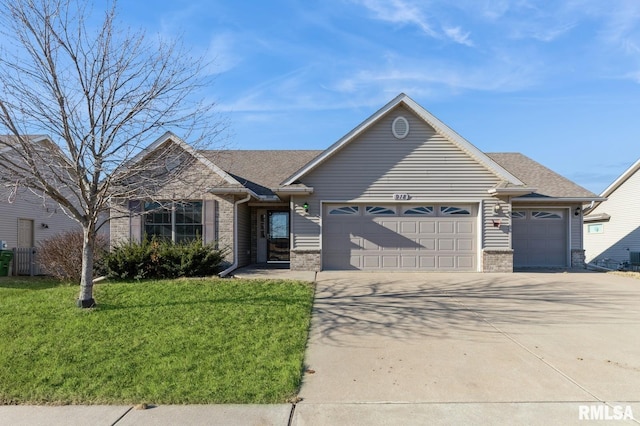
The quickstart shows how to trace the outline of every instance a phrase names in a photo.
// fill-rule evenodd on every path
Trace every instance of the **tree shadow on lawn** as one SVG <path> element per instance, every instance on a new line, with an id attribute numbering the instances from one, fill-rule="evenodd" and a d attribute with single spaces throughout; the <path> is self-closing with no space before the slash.
<path id="1" fill-rule="evenodd" d="M 482 278 L 458 276 L 452 279 L 422 274 L 412 276 L 413 283 L 406 279 L 363 283 L 345 278 L 318 282 L 313 311 L 312 333 L 319 333 L 324 341 L 343 345 L 351 337 L 383 336 L 400 339 L 420 337 L 453 335 L 461 331 L 468 332 L 465 338 L 486 339 L 499 332 L 494 326 L 519 325 L 553 326 L 598 324 L 614 320 L 620 324 L 626 322 L 620 311 L 625 312 L 629 324 L 637 324 L 640 317 L 637 300 L 640 292 L 613 290 L 604 286 L 587 286 L 560 278 L 541 281 L 533 278 L 485 274 Z"/>

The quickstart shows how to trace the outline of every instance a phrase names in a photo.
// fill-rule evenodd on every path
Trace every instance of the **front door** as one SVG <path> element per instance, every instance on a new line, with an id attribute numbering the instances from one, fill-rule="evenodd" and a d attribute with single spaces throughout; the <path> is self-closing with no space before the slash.
<path id="1" fill-rule="evenodd" d="M 290 247 L 289 224 L 289 212 L 283 211 L 268 211 L 268 218 L 267 251 L 267 262 L 290 262 Z"/>

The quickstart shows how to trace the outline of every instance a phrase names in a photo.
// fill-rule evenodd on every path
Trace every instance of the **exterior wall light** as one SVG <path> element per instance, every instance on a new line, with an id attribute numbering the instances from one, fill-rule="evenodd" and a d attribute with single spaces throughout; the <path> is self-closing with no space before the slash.
<path id="1" fill-rule="evenodd" d="M 307 212 L 308 214 L 309 208 L 309 204 L 308 202 L 304 202 L 303 206 L 302 206 L 306 214 Z"/>
<path id="2" fill-rule="evenodd" d="M 577 216 L 579 216 L 581 211 L 581 207 L 576 207 L 575 212 L 574 210 L 574 215 Z"/>

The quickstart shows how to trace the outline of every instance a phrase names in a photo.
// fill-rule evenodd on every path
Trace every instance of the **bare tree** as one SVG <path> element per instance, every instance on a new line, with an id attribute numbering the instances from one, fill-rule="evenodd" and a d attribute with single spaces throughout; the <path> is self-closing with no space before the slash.
<path id="1" fill-rule="evenodd" d="M 137 161 L 160 132 L 168 130 L 178 133 L 193 146 L 202 148 L 216 142 L 224 122 L 214 112 L 213 103 L 197 99 L 199 92 L 211 84 L 203 57 L 193 59 L 178 42 L 160 38 L 149 40 L 143 32 L 132 32 L 117 26 L 115 0 L 96 25 L 90 10 L 85 9 L 85 2 L 70 0 L 12 0 L 0 6 L 1 43 L 0 62 L 0 132 L 7 135 L 0 138 L 0 179 L 29 188 L 32 192 L 55 201 L 82 226 L 84 232 L 81 287 L 78 303 L 80 307 L 94 306 L 93 289 L 93 253 L 101 216 L 108 210 L 111 199 L 143 195 L 168 182 L 189 165 L 188 156 L 171 144 L 157 148 L 147 161 Z M 172 167 L 166 167 L 167 158 L 172 160 Z M 43 134 L 51 138 L 34 137 Z"/>

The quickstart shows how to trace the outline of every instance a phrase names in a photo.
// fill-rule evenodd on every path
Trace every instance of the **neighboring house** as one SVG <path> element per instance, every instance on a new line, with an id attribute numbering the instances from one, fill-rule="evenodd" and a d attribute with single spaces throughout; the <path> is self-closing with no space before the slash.
<path id="1" fill-rule="evenodd" d="M 12 185 L 6 186 L 1 192 L 3 196 L 0 200 L 0 240 L 6 241 L 8 249 L 16 248 L 36 247 L 39 242 L 64 232 L 81 229 L 78 223 L 67 216 L 59 205 L 46 197 L 42 197 L 21 186 L 17 182 Z"/>
<path id="2" fill-rule="evenodd" d="M 38 247 L 39 243 L 60 234 L 72 231 L 81 231 L 81 227 L 78 222 L 70 217 L 59 204 L 45 194 L 37 192 L 24 186 L 23 179 L 7 177 L 7 170 L 0 165 L 0 240 L 5 243 L 8 250 Z M 19 274 L 26 273 L 37 273 L 41 271 L 34 260 L 34 250 L 19 250 L 18 258 L 14 258 L 14 268 L 13 273 Z M 34 145 L 40 145 L 49 150 L 54 150 L 55 145 L 49 136 L 43 135 L 29 135 L 28 137 Z M 0 154 L 8 154 L 11 159 L 11 153 L 15 146 L 11 141 L 11 136 L 0 136 Z M 109 223 L 104 223 L 98 231 L 108 239 L 109 229 Z M 103 215 L 104 219 L 108 219 L 108 215 Z"/>
<path id="3" fill-rule="evenodd" d="M 112 216 L 111 241 L 139 240 L 145 235 L 161 235 L 175 240 L 197 236 L 230 249 L 228 273 L 236 267 L 254 263 L 283 262 L 295 270 L 377 270 L 510 272 L 515 267 L 584 267 L 582 205 L 601 198 L 519 153 L 486 154 L 479 150 L 407 96 L 402 93 L 325 151 L 196 151 L 171 133 L 165 134 L 150 147 L 150 151 L 166 143 L 177 143 L 198 160 L 189 172 L 208 181 L 206 188 L 194 193 L 190 184 L 161 189 L 154 199 L 165 201 L 160 204 L 145 200 L 120 200 L 119 207 L 127 213 L 119 218 Z"/>
<path id="4" fill-rule="evenodd" d="M 606 201 L 597 202 L 585 210 L 584 226 L 585 238 L 586 261 L 588 262 L 608 264 L 612 266 L 616 263 L 630 261 L 630 252 L 640 252 L 640 216 L 636 213 L 640 207 L 640 160 L 638 160 L 608 187 L 601 193 L 601 198 L 606 198 Z"/>
<path id="5" fill-rule="evenodd" d="M 13 181 L 0 176 L 0 241 L 5 241 L 8 249 L 34 247 L 39 242 L 66 231 L 81 229 L 77 222 L 67 216 L 59 205 L 48 197 L 42 194 L 38 194 L 23 186 L 20 180 Z M 51 143 L 50 138 L 44 135 L 34 135 L 28 137 L 36 144 Z M 6 136 L 0 136 L 5 143 L 0 145 L 0 151 L 11 152 L 7 144 L 10 139 Z"/>

